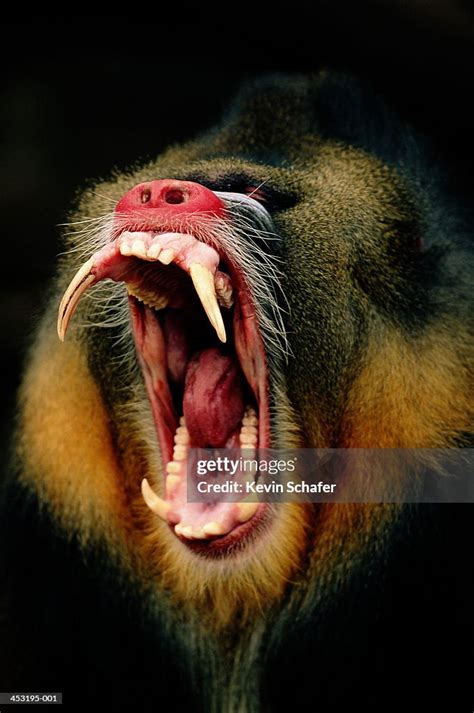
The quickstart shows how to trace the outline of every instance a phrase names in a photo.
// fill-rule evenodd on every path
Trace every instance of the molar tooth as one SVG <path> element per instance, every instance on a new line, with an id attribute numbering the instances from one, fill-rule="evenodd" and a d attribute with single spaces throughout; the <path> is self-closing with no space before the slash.
<path id="1" fill-rule="evenodd" d="M 171 248 L 164 248 L 160 253 L 158 259 L 160 262 L 166 265 L 170 264 L 173 260 L 175 256 L 175 251 Z"/>
<path id="2" fill-rule="evenodd" d="M 258 419 L 255 417 L 244 417 L 242 420 L 242 425 L 247 427 L 250 426 L 258 426 Z"/>
<path id="3" fill-rule="evenodd" d="M 233 288 L 229 278 L 225 278 L 227 277 L 222 273 L 216 275 L 215 280 L 215 287 L 218 301 L 223 307 L 228 308 L 232 307 L 233 301 Z"/>
<path id="4" fill-rule="evenodd" d="M 176 461 L 182 461 L 186 459 L 188 449 L 185 446 L 181 445 L 176 445 L 173 451 L 173 459 Z"/>
<path id="5" fill-rule="evenodd" d="M 170 504 L 161 498 L 154 492 L 146 479 L 143 479 L 141 484 L 142 496 L 147 506 L 157 515 L 166 522 L 167 520 L 167 516 L 171 508 Z"/>
<path id="6" fill-rule="evenodd" d="M 217 302 L 214 284 L 214 278 L 212 272 L 204 266 L 198 263 L 193 263 L 190 268 L 190 275 L 199 298 L 206 313 L 220 340 L 224 343 L 226 342 L 226 334 L 224 325 L 218 302 Z"/>
<path id="7" fill-rule="evenodd" d="M 240 442 L 242 446 L 243 446 L 245 442 L 245 445 L 254 446 L 257 444 L 257 435 L 253 435 L 249 434 L 245 433 L 247 434 L 243 434 L 240 438 Z"/>
<path id="8" fill-rule="evenodd" d="M 148 306 L 156 310 L 164 309 L 168 304 L 168 298 L 166 295 L 144 289 L 129 283 L 127 286 L 127 292 L 134 297 Z"/>
<path id="9" fill-rule="evenodd" d="M 255 513 L 259 507 L 259 503 L 252 503 L 241 503 L 237 504 L 237 509 L 238 521 L 241 523 L 247 522 Z"/>
<path id="10" fill-rule="evenodd" d="M 182 416 L 181 418 L 180 416 L 179 422 L 180 426 L 185 426 L 186 424 L 184 416 Z"/>
<path id="11" fill-rule="evenodd" d="M 178 445 L 188 445 L 190 441 L 190 438 L 188 433 L 181 433 L 177 432 L 174 438 L 174 442 Z"/>
<path id="12" fill-rule="evenodd" d="M 181 464 L 173 461 L 171 461 L 167 464 L 166 468 L 166 472 L 169 474 L 179 474 L 181 470 Z"/>
<path id="13" fill-rule="evenodd" d="M 257 435 L 257 429 L 252 425 L 242 425 L 240 433 L 243 434 Z"/>

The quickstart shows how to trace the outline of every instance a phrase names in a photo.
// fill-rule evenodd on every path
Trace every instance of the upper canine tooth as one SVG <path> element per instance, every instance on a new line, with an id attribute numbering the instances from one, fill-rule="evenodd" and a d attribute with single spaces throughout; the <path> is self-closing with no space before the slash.
<path id="1" fill-rule="evenodd" d="M 219 306 L 216 297 L 213 274 L 208 268 L 198 263 L 195 263 L 190 266 L 190 275 L 197 293 L 205 311 L 220 340 L 225 343 L 226 341 L 226 335 L 225 328 Z"/>
<path id="2" fill-rule="evenodd" d="M 94 258 L 92 257 L 79 269 L 71 281 L 65 292 L 60 304 L 58 313 L 57 330 L 60 341 L 64 341 L 68 326 L 82 295 L 95 280 L 95 276 L 91 272 L 94 265 Z"/>

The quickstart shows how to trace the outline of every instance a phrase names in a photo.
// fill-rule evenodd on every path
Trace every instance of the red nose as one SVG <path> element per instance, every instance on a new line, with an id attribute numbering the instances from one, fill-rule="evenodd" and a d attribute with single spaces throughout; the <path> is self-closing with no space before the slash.
<path id="1" fill-rule="evenodd" d="M 126 214 L 130 213 L 143 215 L 143 217 L 162 219 L 189 215 L 193 213 L 204 213 L 222 217 L 224 209 L 224 203 L 211 190 L 197 183 L 170 179 L 155 180 L 139 184 L 126 193 L 116 205 L 116 213 Z"/>

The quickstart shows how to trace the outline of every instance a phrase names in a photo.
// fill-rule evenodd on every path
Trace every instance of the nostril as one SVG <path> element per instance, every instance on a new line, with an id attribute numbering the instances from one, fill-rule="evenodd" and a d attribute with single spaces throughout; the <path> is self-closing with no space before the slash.
<path id="1" fill-rule="evenodd" d="M 148 189 L 146 189 L 142 191 L 141 196 L 141 203 L 144 204 L 149 202 L 151 198 L 151 191 Z"/>
<path id="2" fill-rule="evenodd" d="M 124 213 L 136 210 L 144 215 L 160 217 L 160 212 L 165 216 L 177 216 L 199 212 L 219 216 L 224 214 L 224 205 L 220 198 L 212 191 L 204 186 L 190 181 L 182 181 L 175 179 L 157 179 L 141 183 L 132 188 L 118 201 L 115 209 L 117 213 Z"/>
<path id="3" fill-rule="evenodd" d="M 178 189 L 172 189 L 167 191 L 164 197 L 164 201 L 169 204 L 179 204 L 184 203 L 186 198 L 184 192 Z"/>

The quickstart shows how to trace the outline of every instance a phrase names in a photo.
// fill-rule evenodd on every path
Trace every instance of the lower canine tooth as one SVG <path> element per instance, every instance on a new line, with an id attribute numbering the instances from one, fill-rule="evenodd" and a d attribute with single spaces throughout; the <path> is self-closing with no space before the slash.
<path id="1" fill-rule="evenodd" d="M 163 520 L 167 521 L 167 516 L 171 508 L 171 505 L 158 496 L 152 489 L 147 480 L 143 478 L 141 487 L 143 499 L 148 507 Z"/>

